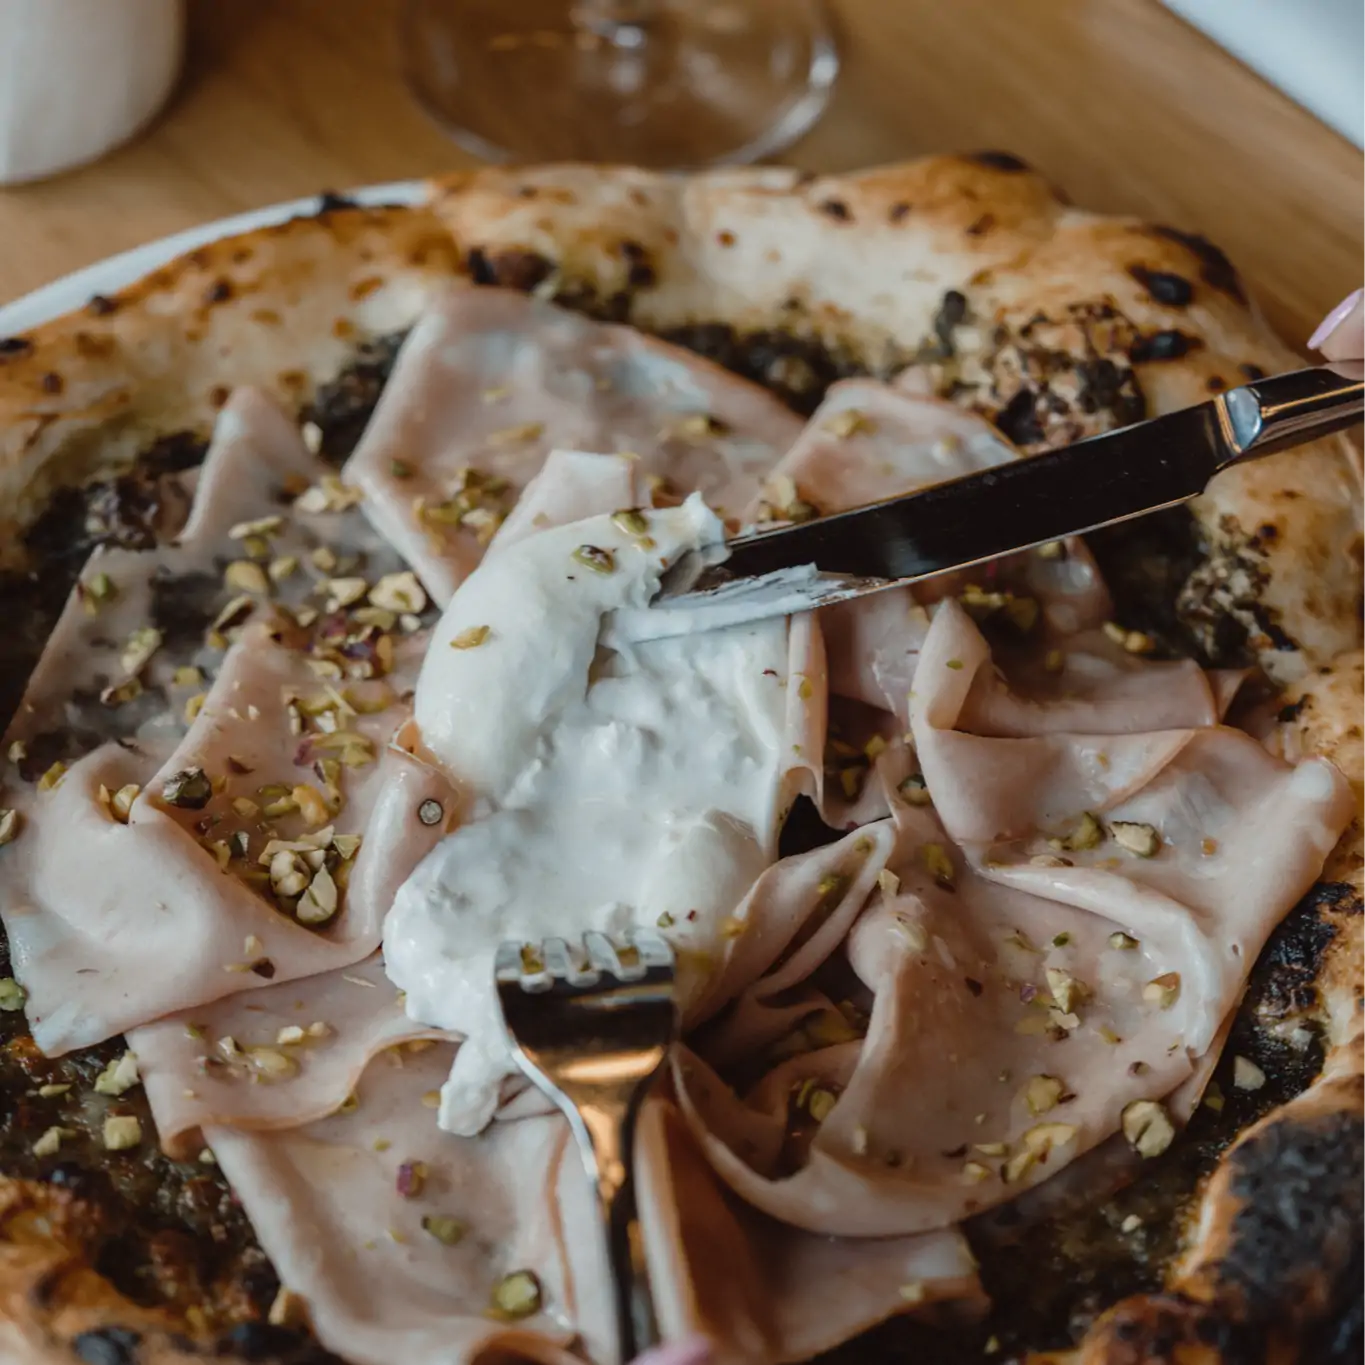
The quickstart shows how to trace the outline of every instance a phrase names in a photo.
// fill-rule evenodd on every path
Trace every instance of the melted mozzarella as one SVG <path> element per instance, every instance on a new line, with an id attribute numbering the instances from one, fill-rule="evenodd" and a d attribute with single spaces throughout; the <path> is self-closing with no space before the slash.
<path id="1" fill-rule="evenodd" d="M 385 928 L 385 963 L 413 1018 L 466 1035 L 443 1095 L 441 1125 L 456 1132 L 477 1132 L 496 1107 L 499 1080 L 512 1070 L 492 997 L 492 956 L 499 941 L 578 937 L 587 928 L 618 934 L 633 925 L 665 926 L 692 951 L 718 950 L 731 912 L 775 854 L 784 774 L 788 625 L 784 619 L 648 644 L 605 645 L 613 612 L 645 607 L 665 566 L 685 551 L 720 541 L 721 525 L 695 496 L 680 508 L 648 513 L 648 536 L 633 535 L 605 516 L 542 532 L 489 557 L 456 594 L 437 629 L 416 690 L 415 713 L 424 746 L 462 788 L 461 824 L 430 853 L 400 890 Z M 609 573 L 585 566 L 584 545 L 613 557 Z"/>

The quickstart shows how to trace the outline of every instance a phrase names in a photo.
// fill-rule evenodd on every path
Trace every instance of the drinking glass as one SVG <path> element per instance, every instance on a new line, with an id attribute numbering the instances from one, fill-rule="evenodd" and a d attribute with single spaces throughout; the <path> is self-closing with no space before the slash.
<path id="1" fill-rule="evenodd" d="M 407 0 L 401 15 L 400 45 L 406 78 L 418 99 L 461 146 L 484 159 L 524 161 L 620 161 L 661 169 L 747 162 L 771 155 L 800 136 L 819 117 L 839 68 L 837 53 L 821 0 Z"/>

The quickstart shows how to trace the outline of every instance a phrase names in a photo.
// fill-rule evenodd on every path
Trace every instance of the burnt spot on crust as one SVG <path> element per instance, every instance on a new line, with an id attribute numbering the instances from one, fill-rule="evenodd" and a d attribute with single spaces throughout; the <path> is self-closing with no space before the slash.
<path id="1" fill-rule="evenodd" d="M 329 1352 L 305 1332 L 258 1321 L 247 1321 L 239 1324 L 218 1338 L 215 1352 L 255 1365 L 346 1365 L 343 1360 Z"/>
<path id="2" fill-rule="evenodd" d="M 86 309 L 92 316 L 101 317 L 107 316 L 116 311 L 119 305 L 117 300 L 101 294 L 93 294 L 86 304 Z"/>
<path id="3" fill-rule="evenodd" d="M 835 198 L 831 198 L 823 201 L 817 205 L 818 211 L 836 221 L 841 222 L 847 222 L 852 221 L 852 214 L 846 202 Z"/>
<path id="4" fill-rule="evenodd" d="M 619 244 L 618 251 L 628 265 L 627 274 L 627 281 L 630 286 L 640 289 L 652 288 L 657 282 L 657 273 L 644 246 L 634 240 L 624 240 Z"/>
<path id="5" fill-rule="evenodd" d="M 1192 301 L 1194 293 L 1193 285 L 1182 276 L 1171 272 L 1153 270 L 1141 264 L 1134 264 L 1127 267 L 1127 273 L 1142 286 L 1155 302 L 1170 307 L 1184 307 Z"/>
<path id="6" fill-rule="evenodd" d="M 205 304 L 210 306 L 228 301 L 233 297 L 233 288 L 231 282 L 225 278 L 219 278 L 212 283 L 205 292 L 204 298 Z"/>
<path id="7" fill-rule="evenodd" d="M 29 338 L 21 336 L 0 337 L 0 361 L 6 361 L 31 354 L 35 349 L 34 344 Z"/>
<path id="8" fill-rule="evenodd" d="M 1313 1016 L 1320 1005 L 1316 983 L 1323 957 L 1338 932 L 1335 918 L 1361 913 L 1361 898 L 1348 883 L 1317 883 L 1275 930 L 1255 969 L 1249 989 L 1250 1000 L 1256 1013 L 1269 1024 Z"/>
<path id="9" fill-rule="evenodd" d="M 553 273 L 554 263 L 542 254 L 530 250 L 510 249 L 489 254 L 478 248 L 469 253 L 468 262 L 471 276 L 477 284 L 501 286 L 527 292 L 533 289 Z"/>
<path id="10" fill-rule="evenodd" d="M 1199 1348 L 1198 1359 L 1210 1359 L 1203 1353 L 1212 1349 L 1221 1365 L 1265 1365 L 1265 1343 L 1246 1328 L 1230 1322 L 1214 1308 L 1194 1302 L 1179 1294 L 1150 1294 L 1118 1304 L 1098 1327 L 1100 1358 L 1108 1365 L 1179 1365 Z"/>
<path id="11" fill-rule="evenodd" d="M 904 221 L 912 211 L 912 205 L 904 201 L 899 201 L 892 204 L 888 211 L 888 221 L 892 224 L 898 224 Z"/>
<path id="12" fill-rule="evenodd" d="M 1174 329 L 1165 329 L 1137 337 L 1129 351 L 1129 358 L 1134 363 L 1142 363 L 1173 360 L 1178 359 L 1203 346 L 1202 339 Z"/>
<path id="13" fill-rule="evenodd" d="M 1200 263 L 1200 277 L 1206 284 L 1227 294 L 1239 302 L 1246 303 L 1246 296 L 1236 269 L 1223 251 L 1203 236 L 1162 225 L 1150 228 L 1151 235 L 1183 245 L 1198 258 Z"/>
<path id="14" fill-rule="evenodd" d="M 981 215 L 968 226 L 965 230 L 966 235 L 970 237 L 978 237 L 986 235 L 995 224 L 994 214 L 986 213 Z"/>
<path id="15" fill-rule="evenodd" d="M 995 150 L 984 150 L 967 154 L 964 159 L 976 164 L 1000 171 L 1015 173 L 1028 171 L 1031 169 L 1027 163 L 1016 155 L 1007 152 Z"/>
<path id="16" fill-rule="evenodd" d="M 1266 378 L 1267 373 L 1263 367 L 1250 363 L 1241 363 L 1238 368 L 1247 381 L 1252 382 Z"/>
<path id="17" fill-rule="evenodd" d="M 89 542 L 133 550 L 145 550 L 153 547 L 157 540 L 156 526 L 161 507 L 161 498 L 157 476 L 141 464 L 131 472 L 94 485 L 87 492 L 84 532 Z"/>

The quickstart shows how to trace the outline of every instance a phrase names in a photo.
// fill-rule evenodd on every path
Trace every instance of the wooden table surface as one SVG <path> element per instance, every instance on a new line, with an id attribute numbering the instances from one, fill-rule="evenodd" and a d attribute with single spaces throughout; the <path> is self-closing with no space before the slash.
<path id="1" fill-rule="evenodd" d="M 1151 0 L 830 0 L 840 35 L 844 71 L 825 118 L 786 158 L 803 169 L 839 170 L 941 150 L 1008 149 L 1027 159 L 1087 207 L 1139 215 L 1203 233 L 1225 248 L 1242 269 L 1280 332 L 1301 343 L 1317 318 L 1361 281 L 1363 160 L 1360 152 Z M 183 81 L 170 106 L 146 134 L 101 162 L 40 184 L 0 191 L 0 302 L 106 255 L 201 222 L 314 191 L 410 177 L 470 162 L 415 106 L 397 74 L 394 34 L 398 0 L 190 0 L 189 58 Z"/>

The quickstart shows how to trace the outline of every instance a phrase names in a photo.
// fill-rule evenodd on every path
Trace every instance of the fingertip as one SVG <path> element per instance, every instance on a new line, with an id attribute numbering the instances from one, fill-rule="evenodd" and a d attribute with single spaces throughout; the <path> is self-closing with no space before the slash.
<path id="1" fill-rule="evenodd" d="M 1318 350 L 1329 359 L 1340 360 L 1365 358 L 1365 308 L 1361 307 L 1365 290 L 1357 289 L 1330 311 L 1314 331 L 1308 342 L 1309 348 Z"/>

